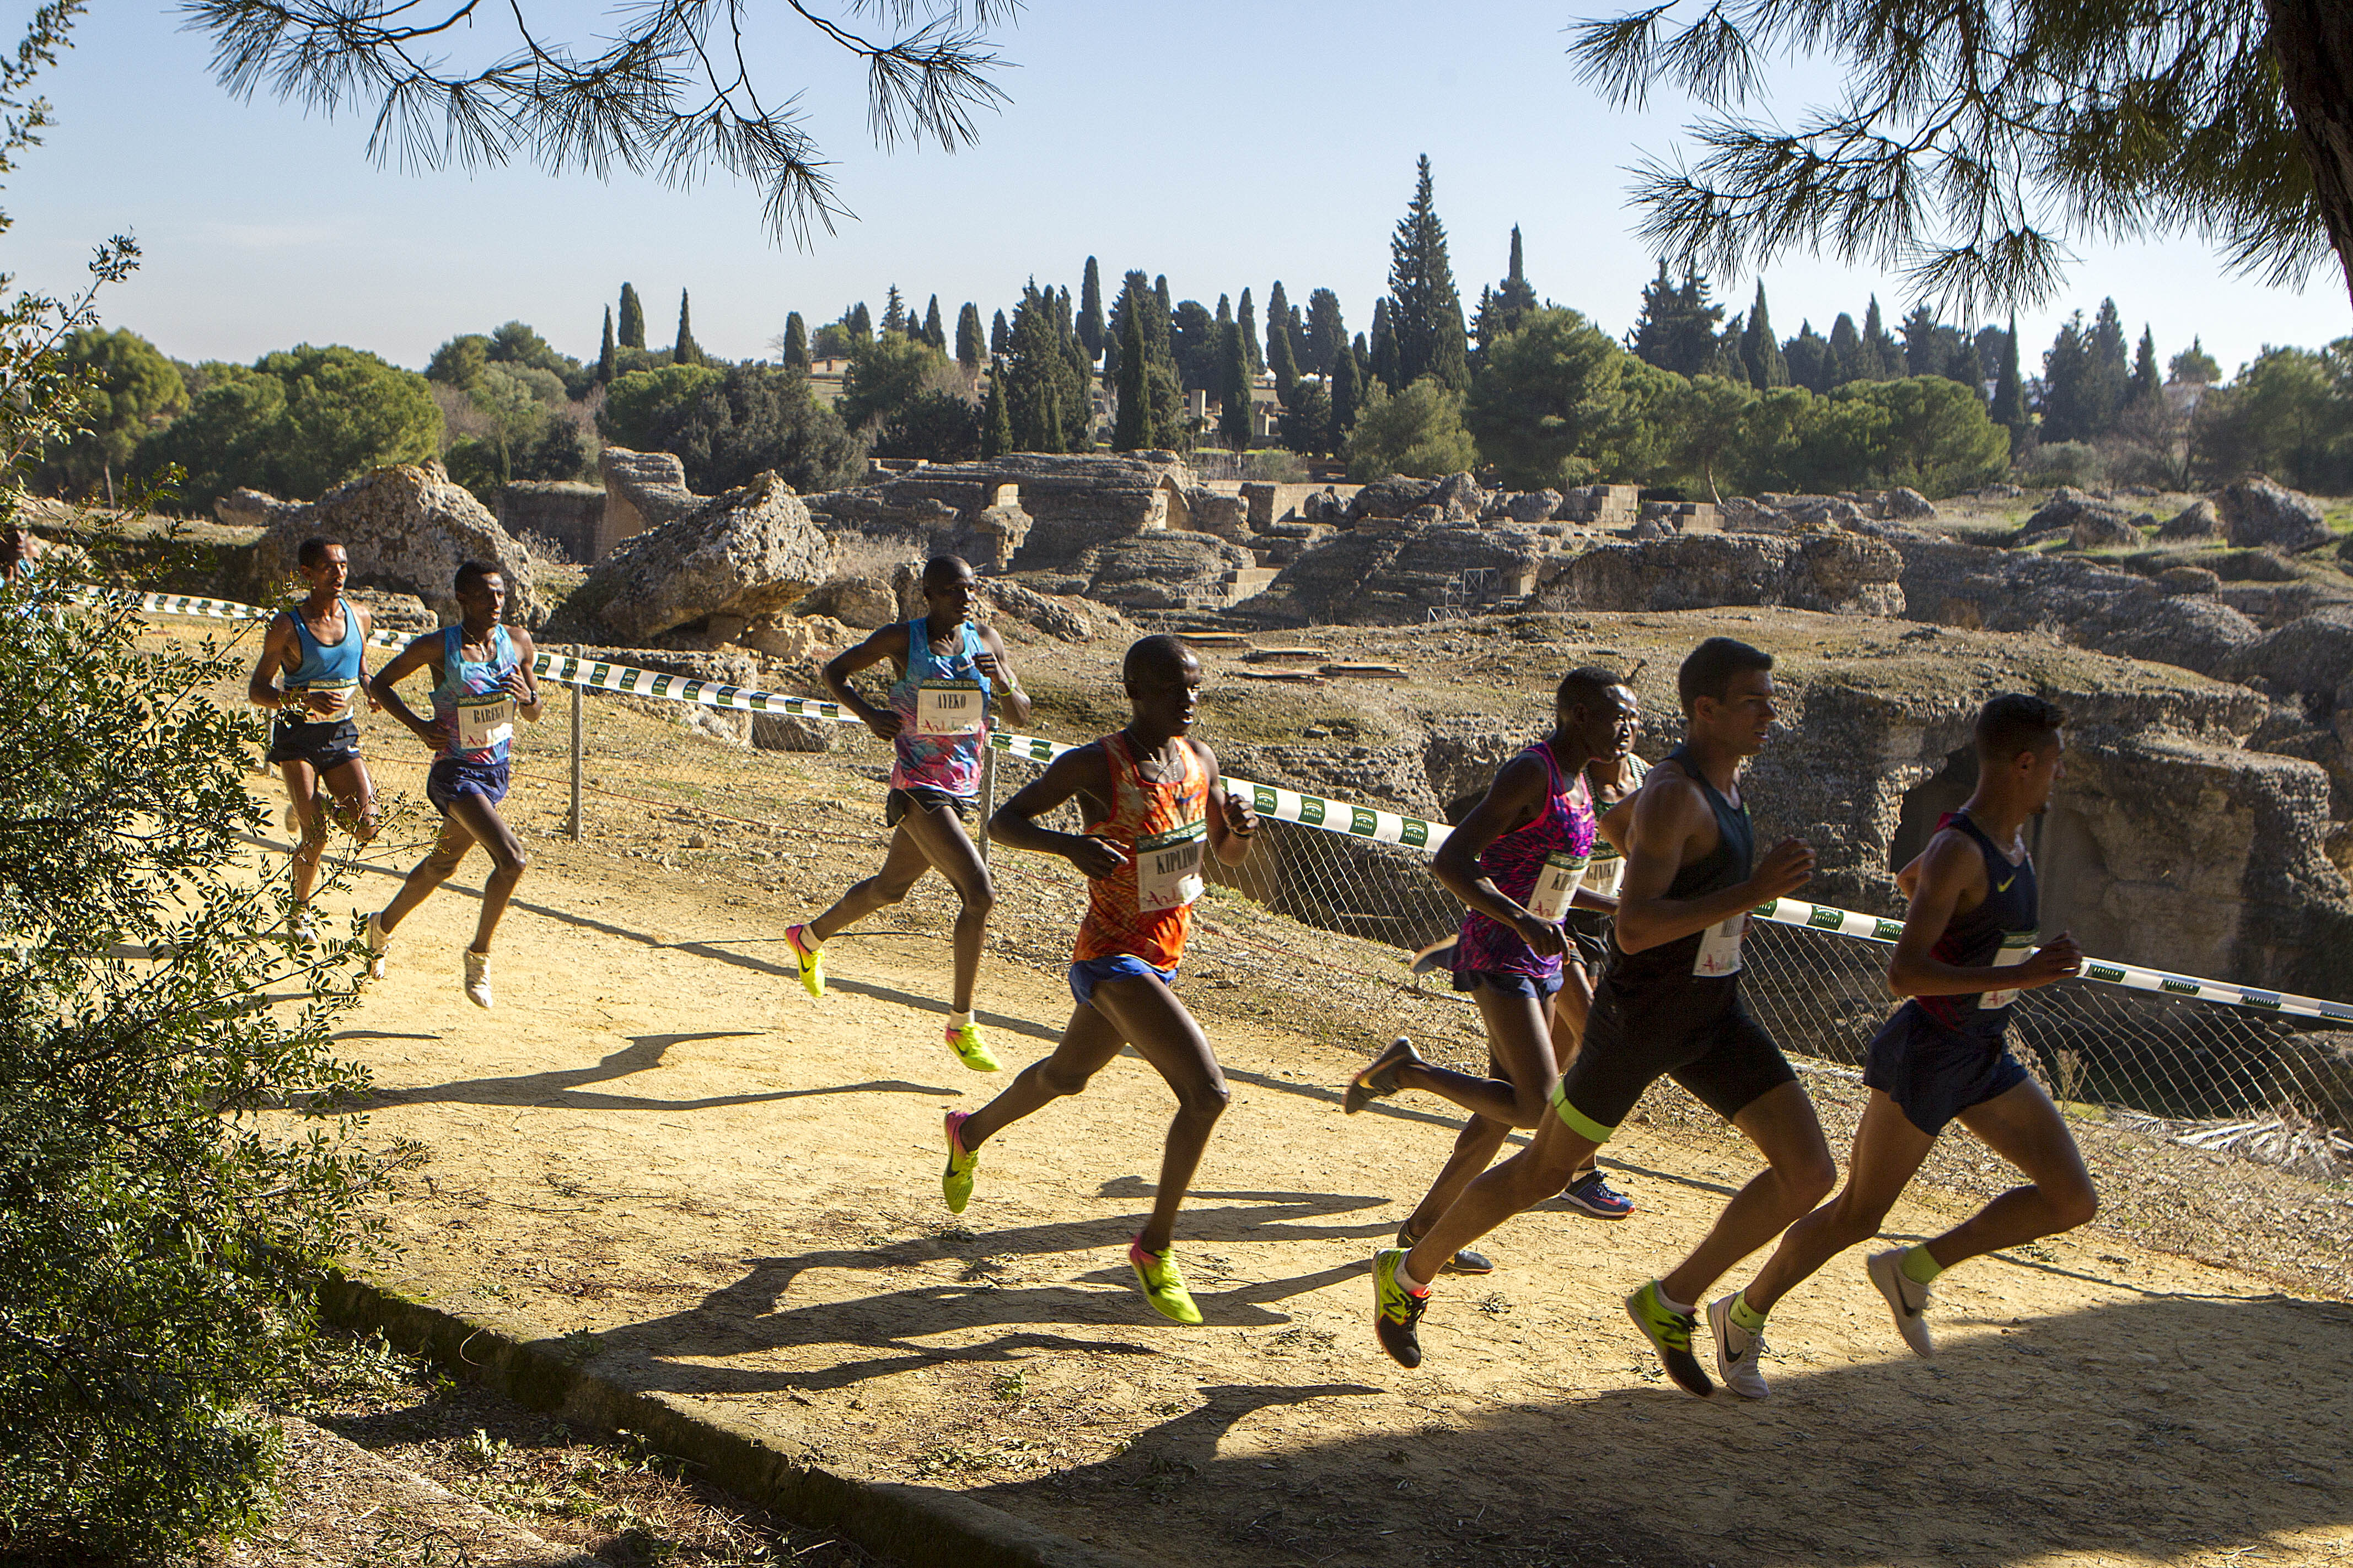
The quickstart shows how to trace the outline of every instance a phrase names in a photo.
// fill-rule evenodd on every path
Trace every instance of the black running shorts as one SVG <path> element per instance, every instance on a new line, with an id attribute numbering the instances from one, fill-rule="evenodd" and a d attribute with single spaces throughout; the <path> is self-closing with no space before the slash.
<path id="1" fill-rule="evenodd" d="M 350 717 L 321 722 L 288 722 L 281 721 L 273 723 L 265 763 L 274 766 L 294 762 L 305 763 L 321 773 L 359 759 L 360 736 L 355 723 Z"/>
<path id="2" fill-rule="evenodd" d="M 886 826 L 895 827 L 911 809 L 921 808 L 927 813 L 944 809 L 952 810 L 960 822 L 967 825 L 971 822 L 976 805 L 976 797 L 955 795 L 932 787 L 915 786 L 908 789 L 892 789 L 886 794 L 884 819 Z"/>
<path id="3" fill-rule="evenodd" d="M 1631 1008 L 1606 981 L 1587 1021 L 1582 1046 L 1554 1094 L 1553 1108 L 1569 1128 L 1599 1142 L 1607 1142 L 1655 1079 L 1669 1076 L 1728 1121 L 1764 1094 L 1796 1079 L 1777 1044 L 1747 1011 L 1731 979 L 1681 987 L 1647 1007 Z M 1721 1001 L 1698 989 L 1721 985 Z"/>

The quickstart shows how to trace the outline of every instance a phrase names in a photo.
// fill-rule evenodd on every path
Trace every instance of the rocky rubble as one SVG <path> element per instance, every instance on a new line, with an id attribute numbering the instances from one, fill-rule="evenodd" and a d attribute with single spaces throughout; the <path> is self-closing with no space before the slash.
<path id="1" fill-rule="evenodd" d="M 1540 608 L 1625 611 L 1692 609 L 1733 605 L 1777 605 L 1830 613 L 1895 616 L 1905 610 L 1901 555 L 1885 542 L 1846 533 L 1818 533 L 1782 538 L 1764 535 L 1694 533 L 1600 545 L 1577 555 L 1546 563 L 1535 599 Z"/>
<path id="2" fill-rule="evenodd" d="M 812 521 L 806 506 L 789 486 L 771 472 L 758 475 L 751 484 L 704 501 L 691 512 L 620 542 L 594 569 L 571 605 L 618 641 L 641 646 L 659 635 L 700 622 L 726 621 L 738 633 L 754 618 L 787 609 L 829 575 L 835 546 Z"/>
<path id="3" fill-rule="evenodd" d="M 449 479 L 440 463 L 377 468 L 328 492 L 314 503 L 288 503 L 252 490 L 239 490 L 220 503 L 223 521 L 263 521 L 266 529 L 254 548 L 254 571 L 264 584 L 294 573 L 300 544 L 313 534 L 333 539 L 347 549 L 352 584 L 415 595 L 445 623 L 459 618 L 453 584 L 457 567 L 472 559 L 496 565 L 508 584 L 508 617 L 533 628 L 544 622 L 548 608 L 533 583 L 531 556 L 473 495 Z"/>
<path id="4" fill-rule="evenodd" d="M 2242 547 L 2271 547 L 2291 553 L 2332 542 L 2335 536 L 2326 523 L 2320 507 L 2310 499 L 2260 476 L 2228 486 L 2212 499 L 2231 544 Z"/>

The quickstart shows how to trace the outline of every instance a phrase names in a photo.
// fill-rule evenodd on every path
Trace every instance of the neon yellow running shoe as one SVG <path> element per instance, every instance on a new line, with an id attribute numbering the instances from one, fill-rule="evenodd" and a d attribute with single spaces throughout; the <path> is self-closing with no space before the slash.
<path id="1" fill-rule="evenodd" d="M 977 1152 L 965 1151 L 960 1140 L 961 1128 L 971 1113 L 951 1111 L 945 1114 L 944 1125 L 948 1147 L 948 1154 L 943 1179 L 943 1189 L 947 1207 L 952 1214 L 961 1214 L 966 1206 L 972 1194 L 978 1159 Z"/>
<path id="2" fill-rule="evenodd" d="M 1140 1236 L 1131 1245 L 1129 1259 L 1148 1302 L 1164 1316 L 1186 1325 L 1198 1325 L 1204 1321 L 1185 1283 L 1172 1248 L 1155 1255 L 1141 1247 Z"/>
<path id="3" fill-rule="evenodd" d="M 944 1028 L 944 1042 L 966 1068 L 976 1071 L 992 1072 L 1000 1070 L 1000 1065 L 987 1047 L 979 1026 L 976 1023 L 951 1024 Z"/>
<path id="4" fill-rule="evenodd" d="M 823 999 L 826 987 L 821 958 L 821 943 L 812 945 L 805 939 L 806 925 L 797 924 L 786 928 L 785 938 L 797 963 L 799 978 L 804 987 L 813 998 Z"/>

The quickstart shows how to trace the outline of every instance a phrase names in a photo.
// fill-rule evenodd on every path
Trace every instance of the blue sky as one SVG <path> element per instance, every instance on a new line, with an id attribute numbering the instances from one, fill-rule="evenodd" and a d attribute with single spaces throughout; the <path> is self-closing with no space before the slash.
<path id="1" fill-rule="evenodd" d="M 91 244 L 118 230 L 137 236 L 147 261 L 104 310 L 182 359 L 246 359 L 300 342 L 353 343 L 417 367 L 445 337 L 522 317 L 569 353 L 594 355 L 603 308 L 629 279 L 647 301 L 650 341 L 668 342 L 681 287 L 691 289 L 696 338 L 716 355 L 761 355 L 795 308 L 815 323 L 895 282 L 915 301 L 1008 306 L 1028 277 L 1077 287 L 1085 256 L 1098 255 L 1109 285 L 1129 266 L 1167 274 L 1178 298 L 1266 292 L 1278 277 L 1299 303 L 1318 285 L 1339 291 L 1351 330 L 1364 331 L 1386 276 L 1388 232 L 1411 194 L 1415 155 L 1429 153 L 1466 304 L 1504 268 L 1509 227 L 1519 223 L 1537 292 L 1624 332 L 1653 266 L 1625 205 L 1626 164 L 1677 146 L 1684 105 L 1613 112 L 1573 77 L 1561 29 L 1590 3 L 1302 5 L 1281 1 L 1155 7 L 1038 2 L 1003 38 L 1009 105 L 965 152 L 878 152 L 866 136 L 862 76 L 799 23 L 768 23 L 753 64 L 771 83 L 796 87 L 856 220 L 803 249 L 776 246 L 761 227 L 758 193 L 723 179 L 681 193 L 647 180 L 547 176 L 525 169 L 410 174 L 369 163 L 364 120 L 324 121 L 273 100 L 237 103 L 211 82 L 205 43 L 153 0 L 99 5 L 81 23 L 76 47 L 41 83 L 59 121 L 0 196 L 15 221 L 5 268 L 29 287 L 70 287 Z M 2353 310 L 2333 266 L 2299 295 L 2228 276 L 2206 247 L 2171 242 L 2084 247 L 2061 303 L 2021 317 L 2031 362 L 2066 312 L 2113 294 L 2132 333 L 2149 322 L 2166 356 L 2200 333 L 2228 373 L 2266 343 L 2316 344 L 2353 331 Z M 1765 273 L 1773 319 L 1783 336 L 1879 296 L 1892 325 L 1904 308 L 1895 279 L 1797 256 Z M 1790 112 L 1831 84 L 1819 65 L 1799 63 L 1776 84 L 1775 108 Z M 550 13 L 585 37 L 601 9 L 567 5 Z M 1754 279 L 1718 287 L 1745 308 Z"/>

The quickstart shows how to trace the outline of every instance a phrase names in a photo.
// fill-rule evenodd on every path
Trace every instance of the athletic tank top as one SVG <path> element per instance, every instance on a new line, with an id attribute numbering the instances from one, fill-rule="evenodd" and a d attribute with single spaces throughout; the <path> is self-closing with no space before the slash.
<path id="1" fill-rule="evenodd" d="M 1591 852 L 1586 880 L 1587 889 L 1596 893 L 1615 897 L 1622 881 L 1625 861 L 1617 847 L 1598 835 Z M 1637 755 L 1630 752 L 1625 761 L 1629 786 L 1626 798 L 1640 788 L 1648 773 L 1648 765 Z M 1594 807 L 1598 818 L 1602 810 L 1597 803 Z M 1588 774 L 1588 801 L 1592 799 Z"/>
<path id="2" fill-rule="evenodd" d="M 346 599 L 337 601 L 344 621 L 343 636 L 334 645 L 318 642 L 299 607 L 291 612 L 299 639 L 300 661 L 284 675 L 283 689 L 290 707 L 279 710 L 282 723 L 332 722 L 351 717 L 353 700 L 358 686 L 364 647 L 356 615 Z M 332 692 L 338 695 L 338 706 L 332 713 L 318 714 L 301 700 L 311 692 Z"/>
<path id="3" fill-rule="evenodd" d="M 1207 774 L 1190 742 L 1177 747 L 1183 769 L 1174 781 L 1155 782 L 1144 777 L 1124 732 L 1099 741 L 1109 764 L 1113 791 L 1110 815 L 1086 830 L 1127 852 L 1128 861 L 1108 877 L 1090 881 L 1089 908 L 1077 934 L 1073 959 L 1080 962 L 1132 954 L 1160 970 L 1178 965 L 1191 924 L 1191 905 L 1203 889 L 1203 857 L 1207 849 Z"/>
<path id="4" fill-rule="evenodd" d="M 1943 826 L 1959 831 L 1974 842 L 1983 858 L 1988 879 L 1988 897 L 1975 908 L 1953 917 L 1931 951 L 1936 960 L 1959 968 L 2006 966 L 2021 963 L 2031 952 L 2038 933 L 2039 897 L 2032 857 L 2014 866 L 1963 810 L 1949 815 Z M 1907 1005 L 1936 1024 L 1955 1033 L 1997 1040 L 2006 1028 L 2016 990 L 1912 998 Z"/>
<path id="5" fill-rule="evenodd" d="M 453 721 L 448 739 L 436 758 L 459 757 L 472 763 L 499 763 L 508 759 L 516 700 L 502 689 L 507 677 L 519 667 L 515 647 L 503 626 L 495 626 L 491 636 L 491 658 L 489 661 L 465 661 L 460 655 L 465 641 L 462 625 L 454 625 L 426 636 L 443 639 L 442 655 L 443 680 L 431 691 L 435 720 Z"/>
<path id="6" fill-rule="evenodd" d="M 1740 944 L 1748 917 L 1745 910 L 1703 931 L 1633 954 L 1618 948 L 1613 930 L 1609 975 L 1620 993 L 1636 996 L 1704 986 L 1723 986 L 1728 994 L 1740 966 Z M 1719 832 L 1719 845 L 1705 857 L 1680 869 L 1664 896 L 1672 900 L 1694 900 L 1746 881 L 1753 869 L 1754 833 L 1746 805 L 1736 808 L 1713 786 L 1681 746 L 1660 764 L 1672 763 L 1697 784 L 1713 812 Z"/>
<path id="7" fill-rule="evenodd" d="M 978 628 L 968 621 L 959 626 L 955 649 L 944 657 L 933 654 L 927 616 L 907 622 L 908 652 L 904 674 L 889 689 L 890 707 L 902 719 L 889 784 L 894 789 L 929 788 L 957 796 L 976 795 L 987 731 L 986 718 L 992 685 L 977 668 L 976 659 L 985 649 Z"/>
<path id="8" fill-rule="evenodd" d="M 1549 778 L 1545 805 L 1530 822 L 1493 840 L 1479 858 L 1479 868 L 1504 895 L 1547 920 L 1558 921 L 1568 911 L 1571 897 L 1583 879 L 1597 837 L 1596 818 L 1580 775 L 1564 773 L 1548 742 L 1537 742 L 1518 754 L 1539 756 Z M 1560 957 L 1536 954 L 1514 930 L 1474 910 L 1465 910 L 1454 964 L 1458 971 L 1500 972 L 1548 980 L 1560 973 Z"/>

